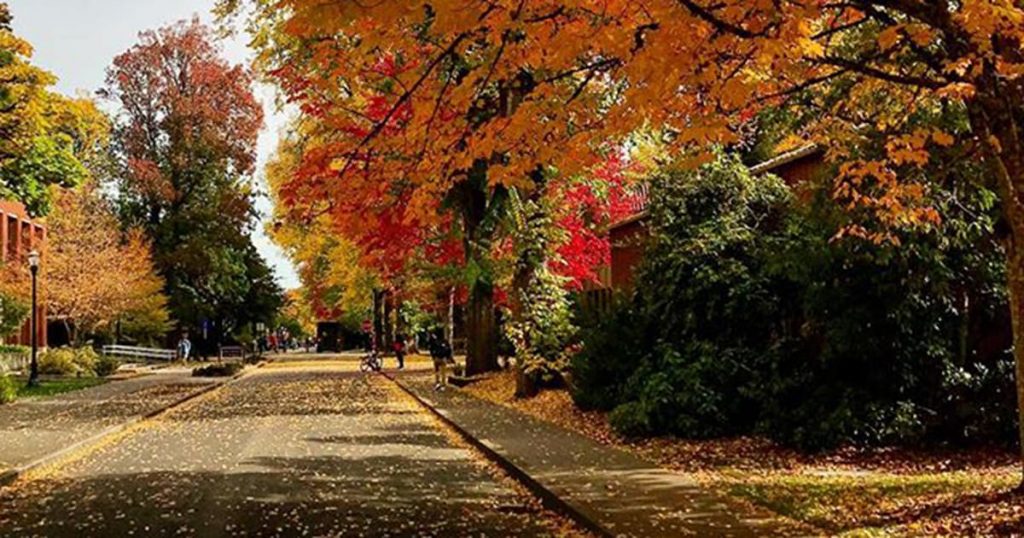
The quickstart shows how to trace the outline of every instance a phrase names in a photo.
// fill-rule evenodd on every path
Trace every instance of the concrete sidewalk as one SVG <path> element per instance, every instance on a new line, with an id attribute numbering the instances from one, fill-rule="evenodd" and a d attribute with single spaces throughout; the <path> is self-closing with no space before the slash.
<path id="1" fill-rule="evenodd" d="M 431 377 L 409 374 L 396 376 L 395 380 L 529 486 L 550 504 L 565 511 L 598 533 L 611 536 L 660 537 L 696 536 L 740 536 L 807 535 L 808 531 L 787 524 L 767 514 L 747 513 L 729 504 L 683 475 L 660 468 L 625 451 L 603 445 L 583 436 L 502 406 L 475 398 L 450 387 L 441 393 L 433 391 Z"/>
<path id="2" fill-rule="evenodd" d="M 120 426 L 126 425 L 148 415 L 162 410 L 196 393 L 220 384 L 223 380 L 193 378 L 189 369 L 180 368 L 160 370 L 150 375 L 122 380 L 116 380 L 94 387 L 47 398 L 22 400 L 9 405 L 0 406 L 0 486 L 16 478 L 19 470 Z"/>

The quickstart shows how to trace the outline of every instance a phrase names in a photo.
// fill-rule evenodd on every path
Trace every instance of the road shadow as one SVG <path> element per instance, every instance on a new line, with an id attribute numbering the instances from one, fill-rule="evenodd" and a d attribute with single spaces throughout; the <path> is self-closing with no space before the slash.
<path id="1" fill-rule="evenodd" d="M 38 536 L 78 538 L 88 536 L 506 536 L 545 535 L 545 528 L 538 523 L 539 514 L 518 505 L 514 493 L 496 485 L 482 469 L 465 461 L 392 456 L 366 457 L 257 458 L 244 461 L 245 472 L 156 472 L 91 476 L 80 479 L 41 480 L 0 491 L 0 537 Z"/>

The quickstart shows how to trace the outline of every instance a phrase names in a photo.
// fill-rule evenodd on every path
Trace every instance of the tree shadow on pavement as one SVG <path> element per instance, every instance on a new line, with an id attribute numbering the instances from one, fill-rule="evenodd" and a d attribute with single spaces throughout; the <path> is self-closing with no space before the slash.
<path id="1" fill-rule="evenodd" d="M 244 468 L 258 467 L 258 471 L 230 472 L 156 472 L 91 476 L 81 479 L 40 480 L 0 491 L 0 536 L 41 535 L 55 537 L 108 536 L 239 536 L 361 535 L 366 536 L 422 535 L 427 536 L 496 536 L 545 535 L 545 530 L 534 511 L 511 508 L 518 504 L 515 493 L 496 484 L 483 469 L 463 461 L 390 456 L 358 458 L 326 457 L 302 458 L 259 458 L 245 461 Z"/>

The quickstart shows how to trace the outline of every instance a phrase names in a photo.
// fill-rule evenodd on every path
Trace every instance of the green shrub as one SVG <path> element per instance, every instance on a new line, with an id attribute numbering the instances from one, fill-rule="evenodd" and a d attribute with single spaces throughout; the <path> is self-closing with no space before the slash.
<path id="1" fill-rule="evenodd" d="M 772 176 L 754 178 L 735 160 L 725 157 L 695 173 L 669 174 L 652 183 L 650 212 L 653 241 L 637 274 L 636 293 L 603 320 L 584 328 L 583 350 L 573 359 L 574 399 L 581 407 L 612 411 L 611 424 L 623 434 L 699 437 L 757 433 L 810 451 L 848 443 L 864 444 L 1013 441 L 1016 422 L 1010 335 L 1001 248 L 993 237 L 991 196 L 976 187 L 965 187 L 955 200 L 934 199 L 944 218 L 942 233 L 904 232 L 899 246 L 833 239 L 850 217 L 836 208 L 828 193 L 794 204 L 786 186 Z"/>
<path id="2" fill-rule="evenodd" d="M 100 357 L 95 350 L 88 346 L 73 349 L 73 361 L 82 376 L 96 375 L 96 365 Z"/>
<path id="3" fill-rule="evenodd" d="M 5 336 L 15 334 L 23 325 L 28 318 L 31 310 L 30 302 L 21 297 L 5 293 L 0 293 L 0 310 L 3 314 L 0 318 L 0 334 Z"/>
<path id="4" fill-rule="evenodd" d="M 97 376 L 104 377 L 108 377 L 116 373 L 121 365 L 120 361 L 116 358 L 105 355 L 98 357 L 95 363 L 95 372 Z"/>
<path id="5" fill-rule="evenodd" d="M 581 350 L 571 358 L 570 367 L 573 380 L 573 399 L 578 406 L 585 410 L 610 411 L 626 399 L 624 382 L 634 374 L 650 350 L 641 343 L 646 342 L 645 319 L 631 303 L 617 302 L 608 315 L 590 320 L 582 328 L 582 339 L 584 343 Z"/>
<path id="6" fill-rule="evenodd" d="M 225 362 L 223 363 L 216 363 L 193 369 L 192 374 L 195 377 L 228 377 L 233 376 L 239 373 L 244 369 L 244 365 L 239 362 Z"/>
<path id="7" fill-rule="evenodd" d="M 75 354 L 73 350 L 69 348 L 59 348 L 55 349 L 50 349 L 38 355 L 38 363 L 40 374 L 50 375 L 73 376 L 80 373 L 75 360 Z"/>
<path id="8" fill-rule="evenodd" d="M 648 410 L 639 402 L 627 402 L 616 407 L 609 415 L 609 423 L 620 434 L 627 437 L 645 437 L 656 433 L 650 422 Z"/>
<path id="9" fill-rule="evenodd" d="M 28 355 L 30 352 L 30 348 L 26 346 L 14 345 L 0 345 L 0 355 Z"/>
<path id="10" fill-rule="evenodd" d="M 87 377 L 96 375 L 96 366 L 99 356 L 93 349 L 88 347 L 78 348 L 62 347 L 64 348 L 50 349 L 40 354 L 38 358 L 40 373 L 48 375 Z"/>
<path id="11" fill-rule="evenodd" d="M 17 394 L 18 392 L 15 380 L 11 377 L 6 375 L 0 374 L 0 404 L 4 404 L 12 402 L 17 398 Z"/>

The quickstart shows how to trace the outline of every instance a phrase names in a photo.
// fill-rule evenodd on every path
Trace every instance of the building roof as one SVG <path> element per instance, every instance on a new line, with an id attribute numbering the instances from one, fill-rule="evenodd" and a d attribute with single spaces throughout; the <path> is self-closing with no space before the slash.
<path id="1" fill-rule="evenodd" d="M 771 172 L 781 167 L 808 157 L 816 155 L 823 151 L 822 147 L 812 143 L 781 154 L 773 158 L 751 167 L 750 171 L 752 175 L 759 175 Z M 646 219 L 648 215 L 648 211 L 646 205 L 649 197 L 645 196 L 641 199 L 642 205 L 636 208 L 636 212 L 629 216 L 613 223 L 609 226 L 609 230 L 613 230 Z"/>
<path id="2" fill-rule="evenodd" d="M 817 155 L 823 151 L 818 145 L 812 143 L 784 153 L 750 168 L 752 175 L 759 175 L 770 172 L 780 167 L 813 155 Z"/>
<path id="3" fill-rule="evenodd" d="M 0 200 L 0 212 L 17 217 L 23 220 L 31 220 L 24 205 L 19 202 L 11 200 Z"/>

